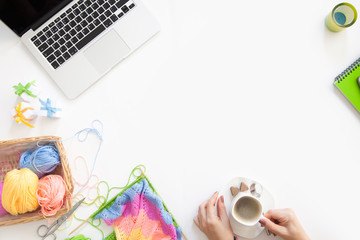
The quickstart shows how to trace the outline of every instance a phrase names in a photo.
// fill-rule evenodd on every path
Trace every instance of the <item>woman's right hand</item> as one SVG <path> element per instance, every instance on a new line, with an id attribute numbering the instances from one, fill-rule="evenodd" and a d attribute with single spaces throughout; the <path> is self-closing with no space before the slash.
<path id="1" fill-rule="evenodd" d="M 260 224 L 274 234 L 279 236 L 285 240 L 310 240 L 296 216 L 293 210 L 289 209 L 277 209 L 275 210 L 270 210 L 264 214 L 265 218 L 260 219 Z"/>

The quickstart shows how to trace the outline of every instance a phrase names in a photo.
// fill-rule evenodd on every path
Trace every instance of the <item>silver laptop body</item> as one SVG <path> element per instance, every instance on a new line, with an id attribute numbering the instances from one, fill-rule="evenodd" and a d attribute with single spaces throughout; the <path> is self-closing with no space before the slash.
<path id="1" fill-rule="evenodd" d="M 160 30 L 160 26 L 156 20 L 149 12 L 140 0 L 74 0 L 69 3 L 59 11 L 35 29 L 31 28 L 21 36 L 21 40 L 36 59 L 57 84 L 67 97 L 71 99 L 75 98 L 92 85 L 118 63 L 130 54 Z"/>

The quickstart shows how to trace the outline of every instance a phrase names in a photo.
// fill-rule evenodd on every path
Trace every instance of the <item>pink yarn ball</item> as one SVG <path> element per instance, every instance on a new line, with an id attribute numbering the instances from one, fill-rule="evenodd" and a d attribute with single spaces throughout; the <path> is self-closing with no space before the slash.
<path id="1" fill-rule="evenodd" d="M 53 216 L 60 210 L 64 203 L 64 199 L 66 194 L 66 185 L 62 177 L 58 175 L 48 175 L 43 177 L 39 180 L 37 192 L 36 194 L 38 199 L 38 202 L 41 207 L 41 211 L 43 215 L 48 217 Z"/>
<path id="2" fill-rule="evenodd" d="M 0 216 L 6 215 L 7 213 L 7 212 L 3 207 L 1 203 L 1 199 L 2 195 L 3 185 L 5 183 L 0 182 Z"/>

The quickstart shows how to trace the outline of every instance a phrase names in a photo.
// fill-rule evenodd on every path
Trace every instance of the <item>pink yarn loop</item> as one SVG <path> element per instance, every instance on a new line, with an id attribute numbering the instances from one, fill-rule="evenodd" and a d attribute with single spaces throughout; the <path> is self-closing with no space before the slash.
<path id="1" fill-rule="evenodd" d="M 87 188 L 87 198 L 91 201 L 95 200 L 97 198 L 95 197 L 91 197 L 90 194 L 92 190 L 96 190 L 96 188 L 100 180 L 98 176 L 94 174 L 89 175 L 91 174 L 90 173 L 86 160 L 83 156 L 77 156 L 74 160 L 74 165 L 75 163 L 74 169 L 75 171 L 79 169 L 77 162 L 81 160 L 84 166 L 85 166 L 86 174 L 87 174 L 86 179 L 89 179 L 84 183 L 82 183 L 75 178 L 75 176 L 73 176 L 74 183 L 81 187 L 83 187 L 79 193 L 78 191 L 78 194 L 86 190 Z M 94 184 L 90 185 L 90 181 L 91 179 L 95 179 L 95 180 Z M 87 185 L 87 186 L 84 185 L 88 184 Z"/>

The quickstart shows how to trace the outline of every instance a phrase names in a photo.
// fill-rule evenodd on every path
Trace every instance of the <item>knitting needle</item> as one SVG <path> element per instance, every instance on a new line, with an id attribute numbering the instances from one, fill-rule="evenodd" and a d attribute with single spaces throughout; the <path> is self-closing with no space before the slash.
<path id="1" fill-rule="evenodd" d="M 186 236 L 183 231 L 181 232 L 185 240 L 188 240 Z"/>
<path id="2" fill-rule="evenodd" d="M 146 177 L 146 176 L 142 168 L 140 166 L 139 168 L 143 176 Z"/>
<path id="3" fill-rule="evenodd" d="M 89 219 L 90 221 L 90 217 L 84 221 L 82 222 L 84 223 L 82 223 L 71 232 L 68 234 L 70 235 L 80 228 L 81 226 L 87 222 L 88 222 Z"/>

